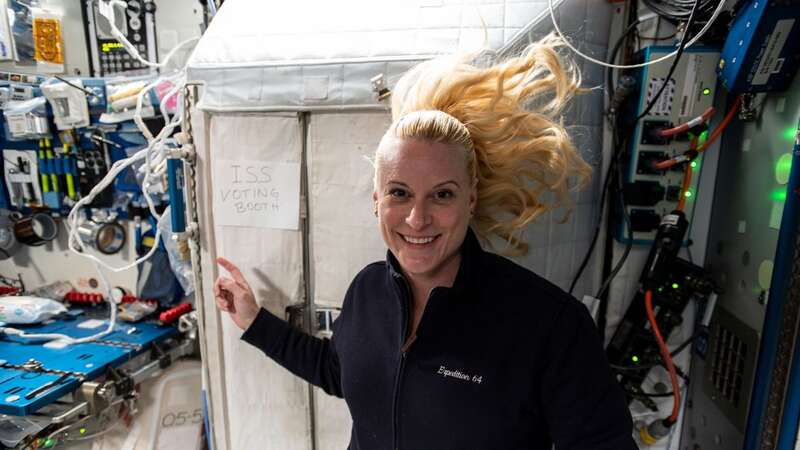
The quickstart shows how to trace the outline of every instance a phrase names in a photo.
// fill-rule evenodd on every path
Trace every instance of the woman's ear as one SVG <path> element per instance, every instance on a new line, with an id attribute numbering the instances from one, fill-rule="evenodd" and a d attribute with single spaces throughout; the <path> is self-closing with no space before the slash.
<path id="1" fill-rule="evenodd" d="M 471 214 L 474 215 L 476 209 L 477 201 L 477 187 L 478 181 L 476 177 L 472 183 L 470 193 L 469 203 Z"/>

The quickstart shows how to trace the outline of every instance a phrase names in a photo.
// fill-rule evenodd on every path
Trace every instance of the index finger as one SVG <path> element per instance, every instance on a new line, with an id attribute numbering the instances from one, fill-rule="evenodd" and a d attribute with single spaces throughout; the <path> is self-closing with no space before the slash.
<path id="1" fill-rule="evenodd" d="M 216 261 L 220 265 L 228 271 L 237 283 L 242 283 L 247 284 L 246 280 L 237 266 L 230 261 L 222 257 L 218 257 Z"/>

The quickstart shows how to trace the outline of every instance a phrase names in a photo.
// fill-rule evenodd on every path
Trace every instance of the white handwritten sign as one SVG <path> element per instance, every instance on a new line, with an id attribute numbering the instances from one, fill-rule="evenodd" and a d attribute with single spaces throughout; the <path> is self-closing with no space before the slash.
<path id="1" fill-rule="evenodd" d="M 292 163 L 246 160 L 216 160 L 213 167 L 214 203 L 214 218 L 216 223 L 220 225 L 272 228 L 295 230 L 299 229 L 300 185 L 300 163 Z"/>

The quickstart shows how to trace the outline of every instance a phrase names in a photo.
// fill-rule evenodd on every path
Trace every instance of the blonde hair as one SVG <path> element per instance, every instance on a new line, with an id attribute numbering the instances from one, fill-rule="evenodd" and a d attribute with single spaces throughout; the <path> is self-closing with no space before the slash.
<path id="1" fill-rule="evenodd" d="M 390 138 L 418 139 L 454 145 L 464 149 L 469 172 L 477 181 L 477 203 L 472 225 L 478 235 L 488 241 L 494 234 L 508 242 L 507 254 L 527 254 L 528 246 L 521 236 L 523 229 L 548 210 L 572 204 L 569 194 L 570 186 L 582 187 L 590 176 L 591 168 L 578 154 L 558 117 L 574 94 L 579 90 L 580 76 L 574 65 L 558 56 L 562 41 L 550 36 L 527 47 L 522 54 L 485 68 L 474 65 L 475 56 L 438 58 L 418 65 L 399 80 L 392 93 L 392 109 L 393 121 L 377 149 L 375 158 L 376 168 L 380 163 L 383 144 Z"/>

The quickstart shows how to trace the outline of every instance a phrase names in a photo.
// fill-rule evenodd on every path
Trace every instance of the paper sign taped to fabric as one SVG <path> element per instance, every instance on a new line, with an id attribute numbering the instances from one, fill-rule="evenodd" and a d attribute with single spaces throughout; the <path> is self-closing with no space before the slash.
<path id="1" fill-rule="evenodd" d="M 215 222 L 220 225 L 271 228 L 293 230 L 299 230 L 300 192 L 300 163 L 294 163 L 248 160 L 216 160 L 213 167 L 214 191 L 213 201 Z"/>

